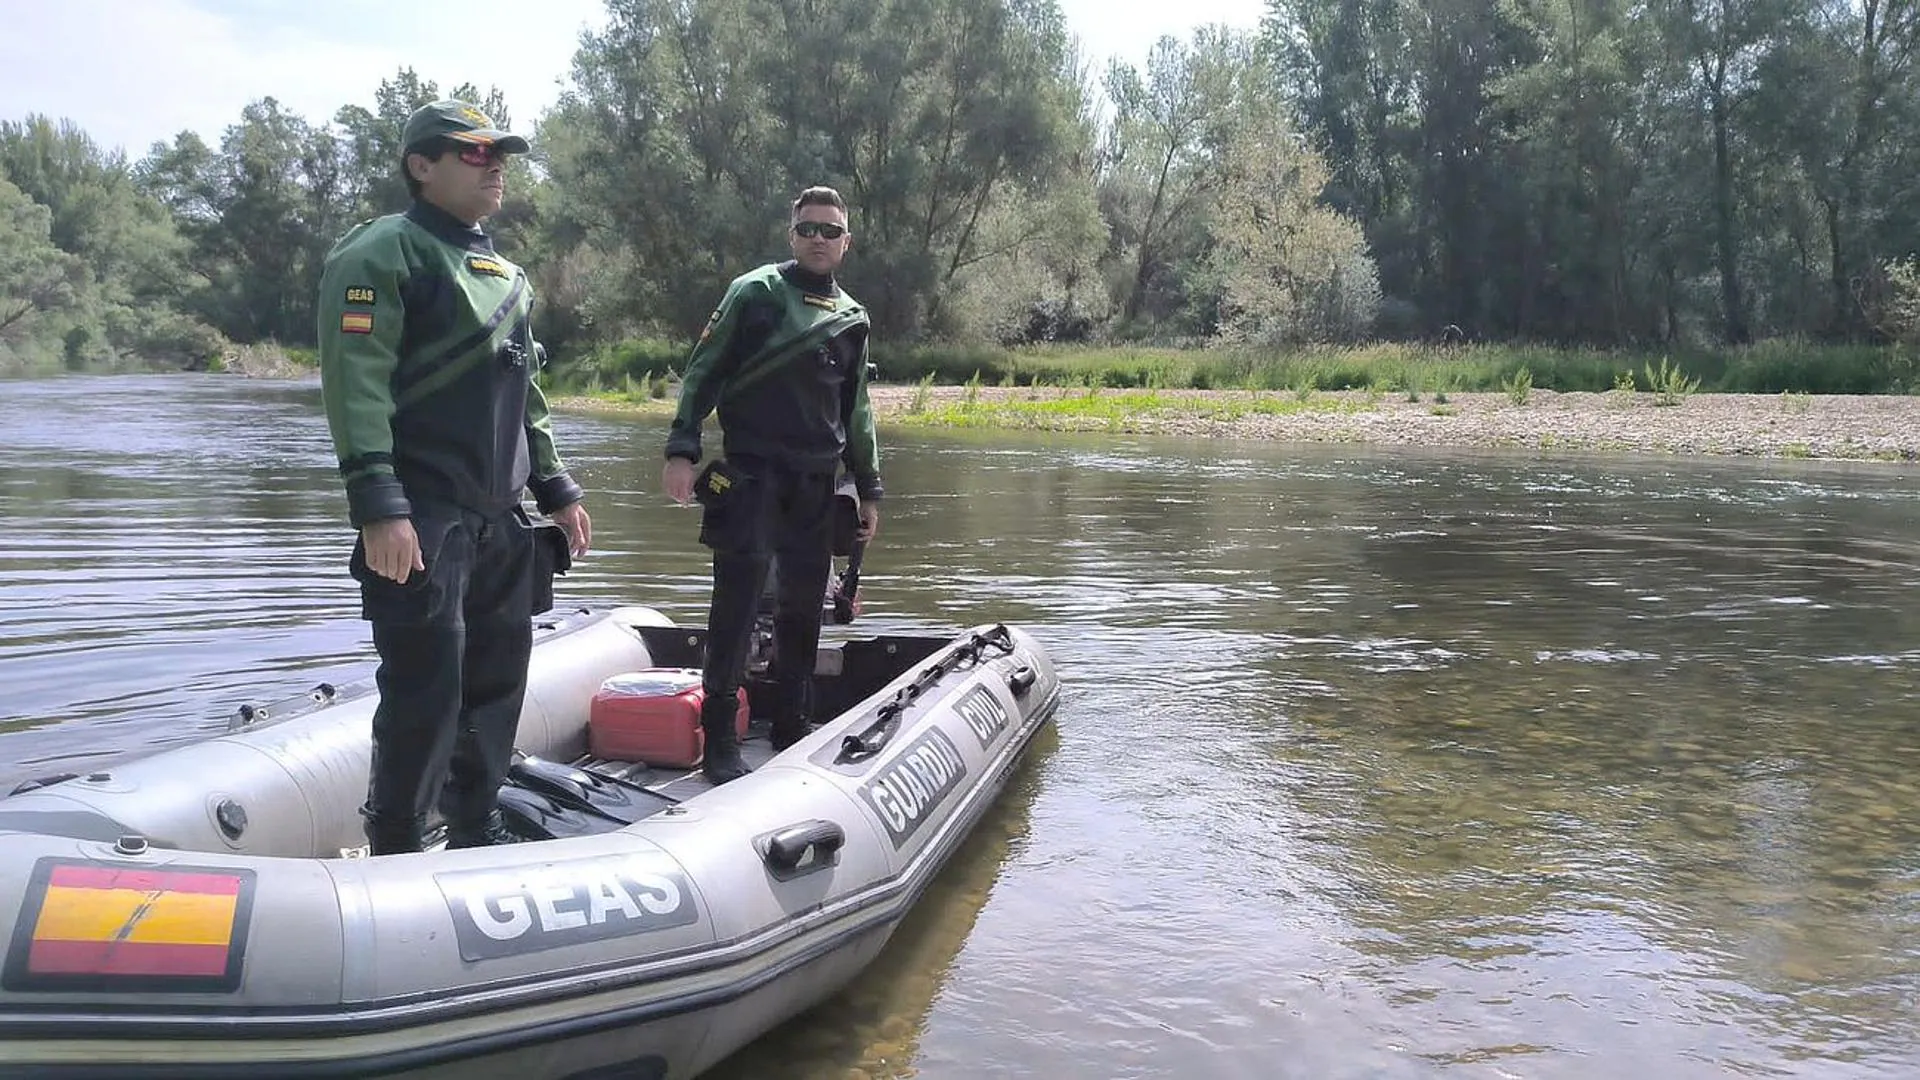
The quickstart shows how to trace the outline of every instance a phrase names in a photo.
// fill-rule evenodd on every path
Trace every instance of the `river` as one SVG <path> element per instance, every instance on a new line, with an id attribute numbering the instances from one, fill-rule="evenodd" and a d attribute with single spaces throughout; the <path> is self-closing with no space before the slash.
<path id="1" fill-rule="evenodd" d="M 760 1040 L 712 1074 L 724 1077 L 1888 1077 L 1920 1074 L 1920 492 L 1911 466 L 1360 448 L 1144 438 L 882 431 L 890 499 L 866 572 L 867 615 L 850 630 L 1018 622 L 1052 649 L 1067 688 L 1057 727 L 874 967 L 842 997 Z M 372 655 L 345 569 L 350 537 L 315 386 L 203 375 L 0 381 L 0 768 L 0 787 L 218 733 L 235 707 L 365 673 Z M 561 445 L 590 493 L 596 548 L 561 585 L 561 598 L 648 603 L 685 622 L 704 618 L 708 570 L 693 514 L 658 495 L 660 419 L 561 415 Z"/>

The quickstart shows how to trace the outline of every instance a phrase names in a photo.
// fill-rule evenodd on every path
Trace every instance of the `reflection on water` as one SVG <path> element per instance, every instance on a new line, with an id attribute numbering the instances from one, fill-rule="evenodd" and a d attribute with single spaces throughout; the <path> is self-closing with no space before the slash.
<path id="1" fill-rule="evenodd" d="M 1920 500 L 1909 468 L 1798 463 L 1564 458 L 1099 438 L 887 434 L 886 518 L 867 566 L 868 629 L 1019 621 L 1050 645 L 1067 685 L 1057 745 L 1038 755 L 906 923 L 877 967 L 841 997 L 722 1064 L 721 1076 L 1480 1077 L 1907 1076 L 1920 1066 Z M 288 694 L 370 657 L 345 571 L 345 518 L 313 387 L 185 378 L 0 383 L 0 506 L 14 537 L 0 558 L 0 783 L 205 735 L 239 702 Z M 566 597 L 640 600 L 690 622 L 704 617 L 707 575 L 692 516 L 657 496 L 659 422 L 561 417 L 563 444 L 592 493 L 598 548 L 562 586 Z"/>

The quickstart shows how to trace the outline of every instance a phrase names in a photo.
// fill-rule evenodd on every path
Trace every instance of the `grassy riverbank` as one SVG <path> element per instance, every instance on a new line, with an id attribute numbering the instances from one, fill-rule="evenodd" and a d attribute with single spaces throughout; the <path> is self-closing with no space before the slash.
<path id="1" fill-rule="evenodd" d="M 1514 346 L 1445 347 L 1397 344 L 1279 353 L 1196 350 L 1056 347 L 1022 350 L 917 349 L 878 356 L 881 380 L 871 392 L 878 421 L 884 425 L 1159 434 L 1268 440 L 1525 448 L 1540 451 L 1610 451 L 1903 461 L 1920 460 L 1920 368 L 1913 356 L 1892 348 L 1768 342 L 1738 349 L 1652 354 Z M 671 375 L 684 358 L 661 345 L 630 343 L 558 371 L 549 392 L 557 408 L 616 410 L 670 416 L 678 387 Z"/>
<path id="2" fill-rule="evenodd" d="M 871 394 L 878 422 L 884 427 L 977 428 L 1153 434 L 1194 437 L 1388 445 L 1504 447 L 1542 452 L 1575 451 L 1706 454 L 1911 462 L 1920 460 L 1920 395 L 1694 394 L 1671 398 L 1648 391 L 1486 393 L 1386 394 L 1381 392 L 1133 390 L 878 385 Z M 636 412 L 657 417 L 662 433 L 674 407 L 673 397 L 604 392 L 596 396 L 565 395 L 554 398 L 555 408 Z"/>
<path id="3" fill-rule="evenodd" d="M 1627 351 L 1520 345 L 1438 345 L 1399 343 L 1286 350 L 1185 349 L 1118 346 L 1049 346 L 1015 349 L 958 346 L 876 347 L 874 357 L 882 382 L 1005 387 L 1299 391 L 1369 390 L 1385 394 L 1500 392 L 1526 388 L 1564 392 L 1603 392 L 1620 389 L 1654 392 L 1857 394 L 1920 394 L 1920 360 L 1905 350 L 1883 346 L 1818 345 L 1780 339 L 1741 347 Z M 551 378 L 563 393 L 666 393 L 662 382 L 685 365 L 685 343 L 640 340 L 603 347 L 557 364 Z"/>

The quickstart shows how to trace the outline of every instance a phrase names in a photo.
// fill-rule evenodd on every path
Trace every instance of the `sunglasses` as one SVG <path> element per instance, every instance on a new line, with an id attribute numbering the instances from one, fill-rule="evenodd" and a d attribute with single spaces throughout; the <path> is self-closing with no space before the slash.
<path id="1" fill-rule="evenodd" d="M 844 226 L 829 222 L 802 221 L 795 223 L 792 227 L 794 233 L 803 238 L 810 238 L 820 237 L 830 241 L 840 239 L 847 231 Z"/>
<path id="2" fill-rule="evenodd" d="M 466 165 L 483 168 L 497 160 L 504 160 L 505 155 L 490 146 L 462 143 L 455 143 L 451 148 L 456 150 L 459 160 Z"/>

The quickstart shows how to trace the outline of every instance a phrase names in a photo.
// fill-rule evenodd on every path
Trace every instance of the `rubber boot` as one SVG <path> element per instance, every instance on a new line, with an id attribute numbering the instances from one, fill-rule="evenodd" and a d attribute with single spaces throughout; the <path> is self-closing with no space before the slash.
<path id="1" fill-rule="evenodd" d="M 476 823 L 449 822 L 446 846 L 448 850 L 499 845 L 519 842 L 520 838 L 506 827 L 499 811 L 495 809 Z"/>
<path id="2" fill-rule="evenodd" d="M 412 817 L 382 817 L 369 814 L 363 807 L 364 826 L 369 845 L 369 855 L 375 856 L 423 851 L 424 846 L 424 815 Z"/>
<path id="3" fill-rule="evenodd" d="M 741 778 L 751 771 L 741 755 L 736 731 L 737 697 L 732 693 L 724 695 L 708 695 L 702 706 L 701 722 L 704 735 L 703 774 L 715 786 Z"/>
<path id="4" fill-rule="evenodd" d="M 776 753 L 786 750 L 806 737 L 811 731 L 811 682 L 803 682 L 797 685 L 781 684 L 777 693 L 778 707 L 770 730 L 770 742 Z"/>

